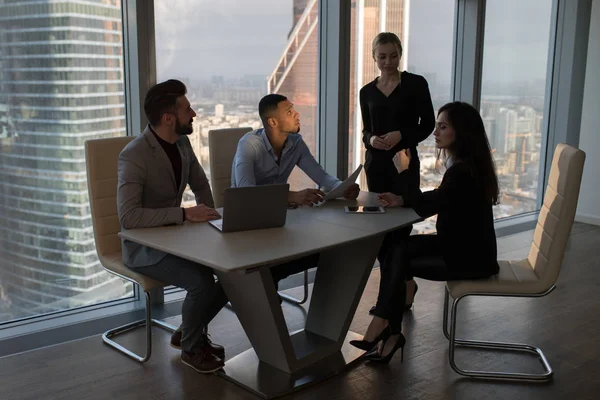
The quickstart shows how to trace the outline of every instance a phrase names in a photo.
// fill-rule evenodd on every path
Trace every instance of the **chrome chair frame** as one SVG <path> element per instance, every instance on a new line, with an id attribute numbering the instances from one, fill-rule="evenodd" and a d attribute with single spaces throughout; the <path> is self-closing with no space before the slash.
<path id="1" fill-rule="evenodd" d="M 145 295 L 145 319 L 132 322 L 113 329 L 109 330 L 102 335 L 103 342 L 129 357 L 141 363 L 144 363 L 150 359 L 152 352 L 152 326 L 154 325 L 166 330 L 171 333 L 175 332 L 177 327 L 156 319 L 152 319 L 151 314 L 150 292 L 144 291 Z M 139 355 L 111 339 L 121 334 L 145 325 L 146 335 L 146 352 L 144 356 Z M 141 289 L 141 286 L 136 281 L 112 271 L 107 271 L 136 285 Z"/>
<path id="2" fill-rule="evenodd" d="M 447 287 L 445 285 L 445 291 L 443 321 L 443 332 L 445 336 L 449 341 L 449 351 L 448 355 L 450 365 L 455 372 L 463 376 L 475 378 L 538 382 L 543 382 L 551 380 L 553 375 L 553 371 L 542 350 L 532 345 L 516 343 L 468 340 L 456 338 L 457 308 L 460 301 L 464 298 L 471 296 L 502 297 L 528 297 L 532 298 L 545 296 L 555 289 L 555 285 L 552 285 L 549 289 L 542 293 L 536 294 L 512 294 L 479 292 L 467 293 L 453 300 L 451 308 L 451 319 L 450 332 L 448 332 L 448 306 L 450 295 Z M 536 355 L 544 368 L 544 373 L 538 374 L 506 372 L 471 370 L 464 370 L 458 367 L 455 362 L 455 350 L 457 346 L 532 353 Z"/>
<path id="3" fill-rule="evenodd" d="M 303 275 L 304 273 L 304 283 L 303 287 L 304 291 L 303 297 L 302 299 L 298 299 L 290 295 L 280 292 L 278 292 L 279 296 L 284 300 L 295 305 L 301 305 L 305 303 L 308 299 L 309 294 L 308 281 L 308 270 L 304 270 Z"/>

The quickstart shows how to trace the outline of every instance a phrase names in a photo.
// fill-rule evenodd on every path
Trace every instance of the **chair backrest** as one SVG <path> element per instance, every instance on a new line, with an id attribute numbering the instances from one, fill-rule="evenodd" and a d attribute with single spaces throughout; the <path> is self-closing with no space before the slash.
<path id="1" fill-rule="evenodd" d="M 121 242 L 118 234 L 121 228 L 118 216 L 117 207 L 118 161 L 119 155 L 123 149 L 134 137 L 128 136 L 102 139 L 89 140 L 85 142 L 88 192 L 96 247 L 100 261 L 104 266 L 103 257 L 109 254 L 121 252 Z"/>
<path id="2" fill-rule="evenodd" d="M 581 150 L 565 144 L 558 144 L 554 154 L 547 186 L 543 202 L 534 234 L 533 242 L 529 253 L 528 260 L 538 278 L 548 288 L 555 284 L 559 274 L 576 211 L 585 158 L 585 153 Z"/>
<path id="3" fill-rule="evenodd" d="M 230 187 L 232 166 L 233 161 L 239 140 L 248 132 L 253 129 L 249 127 L 241 127 L 237 128 L 210 130 L 208 135 L 209 139 L 210 177 L 215 207 L 222 207 L 224 202 L 224 193 L 226 189 Z"/>

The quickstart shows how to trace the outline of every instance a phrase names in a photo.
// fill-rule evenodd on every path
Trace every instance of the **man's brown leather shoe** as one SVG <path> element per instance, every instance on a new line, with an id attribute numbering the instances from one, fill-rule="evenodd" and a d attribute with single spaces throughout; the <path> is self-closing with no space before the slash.
<path id="1" fill-rule="evenodd" d="M 182 332 L 180 328 L 179 328 L 172 334 L 170 342 L 171 347 L 175 348 L 176 349 L 181 350 L 181 346 Z"/>
<path id="2" fill-rule="evenodd" d="M 213 354 L 205 348 L 204 348 L 192 353 L 182 351 L 181 359 L 184 364 L 188 366 L 201 373 L 212 373 L 221 369 L 224 365 L 223 360 Z"/>
<path id="3" fill-rule="evenodd" d="M 226 358 L 225 357 L 225 350 L 223 346 L 216 344 L 211 341 L 206 334 L 204 337 L 206 345 L 205 347 L 209 349 L 213 354 L 222 359 Z M 171 347 L 176 349 L 181 350 L 181 345 L 182 333 L 180 329 L 179 329 L 173 333 L 170 342 Z"/>
<path id="4" fill-rule="evenodd" d="M 204 335 L 204 339 L 206 344 L 205 347 L 215 355 L 224 360 L 225 358 L 225 350 L 223 346 L 212 342 L 208 336 L 209 335 Z"/>

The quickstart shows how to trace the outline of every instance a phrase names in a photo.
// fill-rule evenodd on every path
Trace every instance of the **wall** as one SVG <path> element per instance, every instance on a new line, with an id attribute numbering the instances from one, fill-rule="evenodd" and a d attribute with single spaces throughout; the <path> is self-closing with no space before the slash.
<path id="1" fill-rule="evenodd" d="M 578 207 L 576 221 L 600 225 L 600 0 L 593 0 L 590 27 L 584 96 L 579 147 L 586 152 L 586 159 Z"/>

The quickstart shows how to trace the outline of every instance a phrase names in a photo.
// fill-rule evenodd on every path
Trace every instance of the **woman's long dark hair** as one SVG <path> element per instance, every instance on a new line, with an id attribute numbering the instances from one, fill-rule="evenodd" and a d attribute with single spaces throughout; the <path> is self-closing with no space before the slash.
<path id="1" fill-rule="evenodd" d="M 493 205 L 498 204 L 499 196 L 499 186 L 494 163 L 489 142 L 482 119 L 478 111 L 472 105 L 462 102 L 451 102 L 440 108 L 438 112 L 438 117 L 444 110 L 447 114 L 449 122 L 455 132 L 455 140 L 447 151 L 456 161 L 460 161 L 466 163 L 470 168 L 478 183 L 483 187 L 486 199 Z"/>

